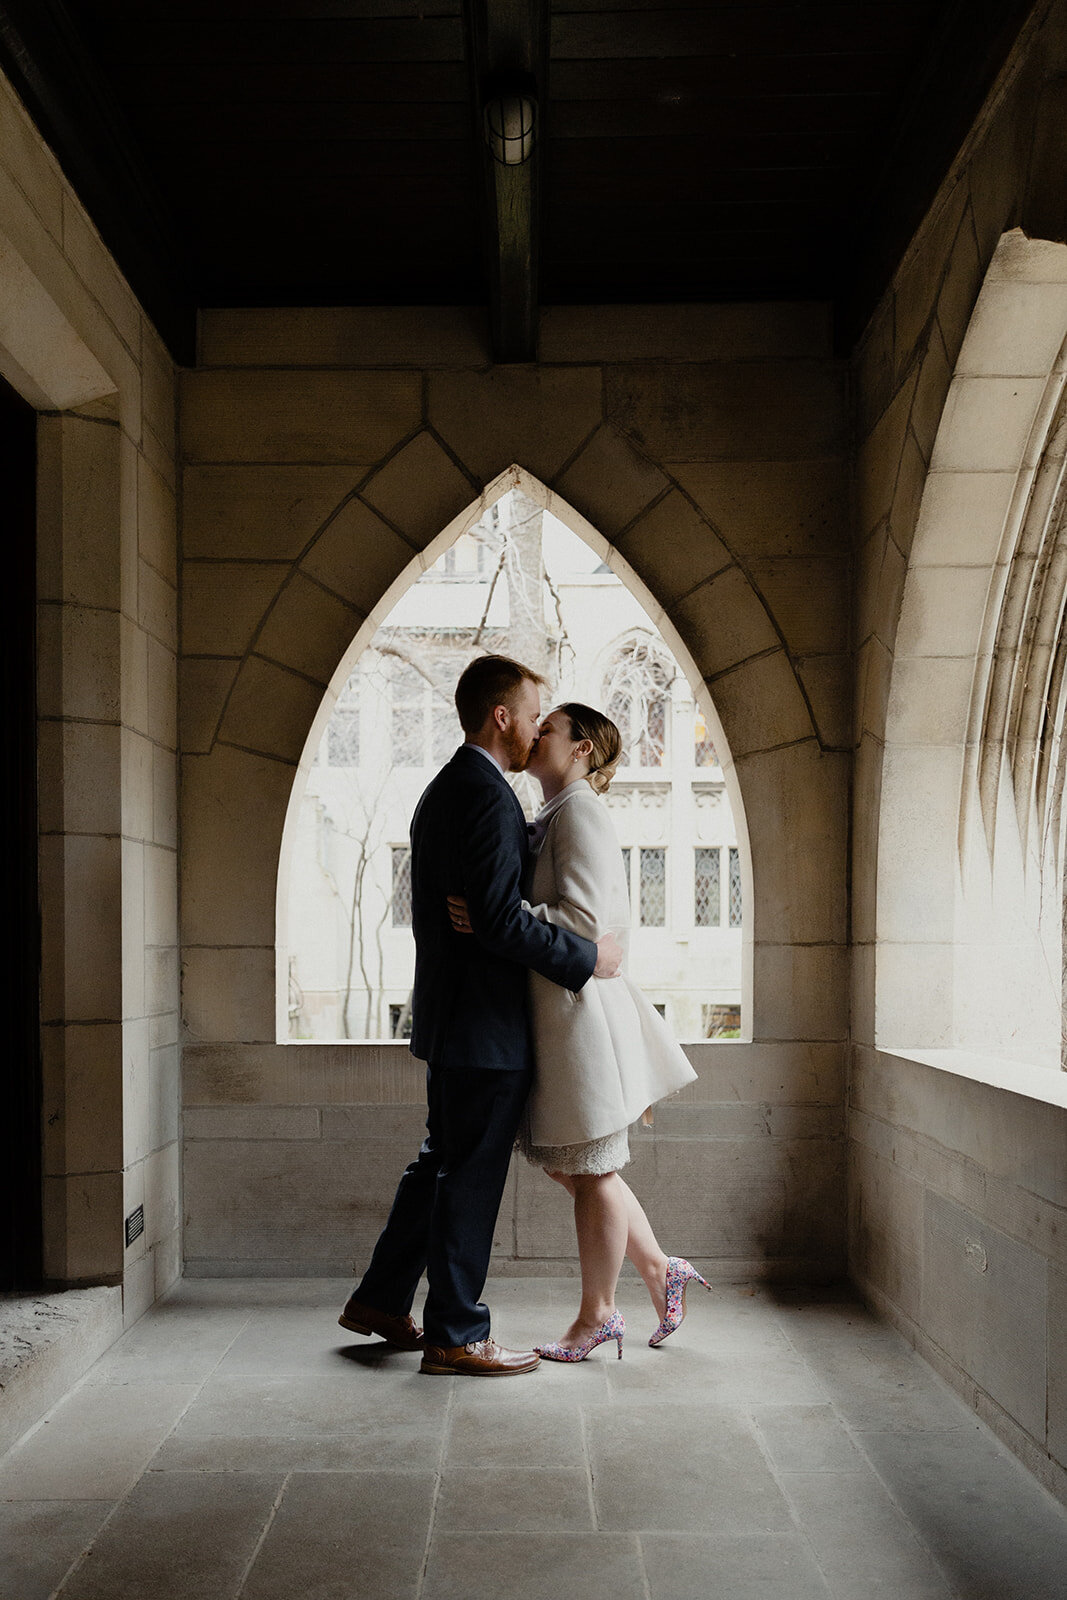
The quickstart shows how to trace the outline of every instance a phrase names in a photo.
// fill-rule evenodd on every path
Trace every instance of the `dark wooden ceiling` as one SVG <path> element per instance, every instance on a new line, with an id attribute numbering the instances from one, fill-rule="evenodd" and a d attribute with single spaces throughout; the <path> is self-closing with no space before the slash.
<path id="1" fill-rule="evenodd" d="M 703 0 L 277 0 L 0 0 L 0 53 L 120 261 L 174 346 L 186 348 L 189 305 L 475 303 L 489 299 L 476 82 L 469 61 L 472 4 L 547 11 L 547 84 L 541 85 L 539 292 L 542 303 L 790 298 L 833 299 L 857 315 L 885 281 L 1032 7 L 1031 0 Z"/>

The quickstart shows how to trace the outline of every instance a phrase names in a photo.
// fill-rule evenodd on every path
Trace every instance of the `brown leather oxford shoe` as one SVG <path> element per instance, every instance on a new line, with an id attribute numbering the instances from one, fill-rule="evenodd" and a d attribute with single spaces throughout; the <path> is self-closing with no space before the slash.
<path id="1" fill-rule="evenodd" d="M 396 1348 L 410 1351 L 423 1349 L 423 1330 L 415 1324 L 411 1316 L 386 1313 L 350 1298 L 338 1320 L 340 1326 L 352 1332 L 364 1335 L 377 1335 Z"/>
<path id="2" fill-rule="evenodd" d="M 424 1373 L 493 1376 L 516 1375 L 536 1370 L 541 1358 L 533 1351 L 513 1351 L 500 1346 L 492 1338 L 456 1347 L 442 1347 L 425 1345 L 420 1371 Z"/>

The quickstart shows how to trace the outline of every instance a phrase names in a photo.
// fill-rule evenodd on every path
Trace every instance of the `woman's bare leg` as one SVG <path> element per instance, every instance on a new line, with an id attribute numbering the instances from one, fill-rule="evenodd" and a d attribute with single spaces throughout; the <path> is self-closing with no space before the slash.
<path id="1" fill-rule="evenodd" d="M 626 1255 L 636 1268 L 646 1285 L 658 1318 L 662 1320 L 666 1311 L 666 1289 L 667 1257 L 660 1247 L 646 1214 L 637 1198 L 621 1176 L 616 1175 L 623 1192 L 628 1224 Z"/>
<path id="2" fill-rule="evenodd" d="M 582 1288 L 578 1314 L 560 1341 L 567 1346 L 575 1346 L 607 1320 L 614 1309 L 615 1288 L 626 1251 L 629 1222 L 624 1187 L 616 1172 L 608 1174 L 566 1176 L 552 1173 L 573 1196 Z"/>
<path id="3" fill-rule="evenodd" d="M 666 1283 L 667 1259 L 636 1196 L 618 1173 L 607 1175 L 613 1182 L 597 1204 L 611 1206 L 615 1217 L 615 1229 L 620 1209 L 626 1225 L 624 1255 L 632 1261 L 645 1282 L 658 1317 L 661 1321 L 666 1311 Z M 585 1255 L 582 1250 L 582 1227 L 579 1223 L 579 1188 L 581 1184 L 606 1180 L 584 1179 L 561 1173 L 549 1173 L 575 1200 L 575 1219 L 582 1273 L 582 1303 L 578 1317 L 562 1342 L 571 1344 L 605 1320 L 614 1304 L 614 1291 L 623 1255 L 619 1255 L 610 1289 L 611 1297 L 606 1311 L 586 1326 L 587 1316 L 594 1315 L 594 1307 L 601 1304 L 606 1277 L 601 1266 L 602 1250 L 595 1242 L 595 1233 L 604 1226 L 596 1218 L 596 1204 L 589 1205 L 589 1240 Z M 592 1260 L 595 1279 L 587 1284 L 586 1256 Z M 609 1264 L 618 1245 L 613 1234 L 610 1253 L 606 1258 Z M 572 1329 L 581 1325 L 584 1333 L 571 1338 Z"/>

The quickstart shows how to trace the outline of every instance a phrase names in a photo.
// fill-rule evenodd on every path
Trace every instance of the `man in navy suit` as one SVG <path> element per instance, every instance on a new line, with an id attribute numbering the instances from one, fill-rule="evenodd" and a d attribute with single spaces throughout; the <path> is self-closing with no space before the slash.
<path id="1" fill-rule="evenodd" d="M 528 1093 L 533 1063 L 526 1002 L 528 968 L 575 992 L 592 976 L 610 978 L 620 970 L 621 950 L 610 933 L 596 943 L 538 920 L 521 903 L 529 840 L 521 806 L 503 774 L 524 769 L 539 737 L 541 677 L 505 656 L 485 656 L 470 664 L 457 683 L 456 704 L 466 741 L 426 789 L 412 819 L 412 906 L 416 954 L 411 1052 L 427 1062 L 428 1131 L 417 1158 L 405 1171 L 369 1266 L 339 1319 L 342 1326 L 363 1334 L 377 1333 L 399 1348 L 423 1350 L 422 1372 L 501 1376 L 534 1370 L 537 1353 L 506 1350 L 491 1339 L 489 1309 L 480 1301 L 516 1129 Z M 465 896 L 473 938 L 455 932 L 448 914 L 448 895 Z M 409 1315 L 422 1271 L 428 1278 L 424 1334 Z"/>

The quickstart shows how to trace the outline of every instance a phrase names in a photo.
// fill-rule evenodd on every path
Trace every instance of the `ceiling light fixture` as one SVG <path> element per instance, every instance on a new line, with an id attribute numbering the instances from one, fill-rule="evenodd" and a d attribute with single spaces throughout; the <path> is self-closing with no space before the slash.
<path id="1" fill-rule="evenodd" d="M 486 143 L 494 160 L 504 166 L 518 166 L 529 160 L 534 150 L 537 109 L 535 100 L 527 94 L 508 93 L 496 95 L 485 104 L 483 115 Z"/>

